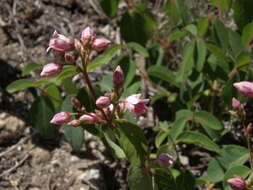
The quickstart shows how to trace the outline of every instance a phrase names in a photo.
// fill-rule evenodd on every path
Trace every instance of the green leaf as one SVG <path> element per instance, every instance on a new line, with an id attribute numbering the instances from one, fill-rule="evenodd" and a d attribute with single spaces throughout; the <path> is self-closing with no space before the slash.
<path id="1" fill-rule="evenodd" d="M 161 131 L 156 135 L 155 140 L 155 144 L 158 149 L 160 146 L 167 137 L 168 137 L 168 133 L 163 131 Z"/>
<path id="2" fill-rule="evenodd" d="M 194 24 L 190 24 L 188 25 L 183 29 L 189 32 L 193 35 L 196 36 L 198 31 L 197 32 L 197 28 Z"/>
<path id="3" fill-rule="evenodd" d="M 194 60 L 193 58 L 195 46 L 195 40 L 193 40 L 187 44 L 184 49 L 183 56 L 183 60 L 179 69 L 177 73 L 176 81 L 178 82 L 182 82 L 186 80 L 187 78 L 187 77 L 191 71 L 194 64 Z"/>
<path id="4" fill-rule="evenodd" d="M 49 98 L 42 96 L 40 96 L 36 98 L 36 99 L 33 103 L 29 111 L 29 113 L 31 120 L 33 124 L 32 127 L 34 127 L 42 136 L 47 137 L 53 137 L 55 133 L 56 130 L 56 126 L 52 126 L 54 125 L 50 124 L 50 120 L 53 118 L 54 112 L 54 107 L 52 103 Z"/>
<path id="5" fill-rule="evenodd" d="M 198 122 L 202 125 L 206 126 L 215 130 L 219 130 L 223 129 L 223 127 L 219 120 L 210 113 L 203 111 L 198 111 L 200 112 L 195 112 L 194 115 L 194 121 Z"/>
<path id="6" fill-rule="evenodd" d="M 74 151 L 80 151 L 81 148 L 83 144 L 84 140 L 84 133 L 83 128 L 79 126 L 80 127 L 75 127 L 69 126 L 66 124 L 64 124 L 64 134 L 66 138 L 70 144 Z M 71 103 L 71 98 L 75 97 L 73 96 L 75 95 L 71 95 L 67 96 L 62 104 L 61 111 L 73 112 L 73 107 Z M 71 119 L 74 119 L 74 117 L 73 115 Z"/>
<path id="7" fill-rule="evenodd" d="M 184 132 L 178 136 L 180 137 L 177 138 L 177 142 L 181 142 L 193 144 L 200 146 L 207 149 L 215 152 L 218 153 L 220 152 L 220 149 L 218 145 L 216 144 L 206 136 L 200 133 L 196 132 L 186 131 L 188 132 Z"/>
<path id="8" fill-rule="evenodd" d="M 216 183 L 222 181 L 224 176 L 224 172 L 223 169 L 219 163 L 216 158 L 214 158 L 209 162 L 207 170 L 207 175 L 200 178 L 202 179 L 209 182 L 214 183 Z"/>
<path id="9" fill-rule="evenodd" d="M 149 57 L 149 53 L 148 52 L 143 46 L 139 44 L 134 42 L 131 42 L 127 44 L 127 48 L 128 47 L 132 49 L 137 52 L 144 57 Z"/>
<path id="10" fill-rule="evenodd" d="M 241 36 L 242 40 L 242 44 L 244 48 L 247 48 L 253 37 L 253 22 L 251 23 L 250 23 L 243 28 L 242 37 Z"/>
<path id="11" fill-rule="evenodd" d="M 120 144 L 120 146 L 124 151 L 128 160 L 130 161 L 132 165 L 137 166 L 142 166 L 145 160 L 146 160 L 147 148 L 147 142 L 143 133 L 139 127 L 131 123 L 126 121 L 120 120 L 121 121 L 117 121 L 117 128 L 116 126 L 117 137 Z"/>
<path id="12" fill-rule="evenodd" d="M 136 94 L 139 90 L 141 87 L 141 81 L 138 81 L 136 82 L 131 85 L 123 92 L 122 97 L 126 97 L 132 95 L 132 94 Z"/>
<path id="13" fill-rule="evenodd" d="M 160 168 L 155 170 L 154 181 L 155 179 L 156 189 L 159 190 L 177 190 L 177 186 L 174 178 L 172 174 L 170 169 L 166 168 Z"/>
<path id="14" fill-rule="evenodd" d="M 104 12 L 109 18 L 113 18 L 114 17 L 117 15 L 118 7 L 118 3 L 119 5 L 120 0 L 100 0 L 100 5 L 102 8 Z"/>
<path id="15" fill-rule="evenodd" d="M 197 50 L 197 54 L 198 54 L 196 66 L 197 71 L 200 71 L 198 72 L 202 71 L 203 67 L 204 67 L 205 59 L 206 59 L 207 49 L 205 43 L 202 39 L 198 39 L 196 40 Z"/>
<path id="16" fill-rule="evenodd" d="M 251 171 L 248 167 L 244 166 L 236 166 L 232 168 L 231 168 L 228 170 L 227 171 L 225 174 L 224 178 L 223 183 L 224 190 L 232 190 L 229 185 L 228 186 L 227 180 L 231 178 L 235 175 L 237 175 L 243 178 L 246 178 L 249 174 Z"/>
<path id="17" fill-rule="evenodd" d="M 113 45 L 111 46 L 104 52 L 93 60 L 87 67 L 88 72 L 90 72 L 94 70 L 96 68 L 108 63 L 109 62 L 110 62 L 113 57 L 114 54 L 119 50 L 125 48 L 125 46 L 121 45 Z"/>
<path id="18" fill-rule="evenodd" d="M 35 85 L 33 80 L 29 79 L 19 79 L 21 80 L 17 80 L 8 85 L 6 89 L 9 93 L 13 93 L 27 88 L 34 87 L 34 85 Z"/>
<path id="19" fill-rule="evenodd" d="M 223 49 L 227 49 L 229 46 L 228 30 L 221 21 L 217 20 L 214 23 L 214 25 L 216 32 L 218 36 L 219 41 L 223 48 Z"/>
<path id="20" fill-rule="evenodd" d="M 96 106 L 95 107 L 95 102 L 90 93 L 89 90 L 84 87 L 84 88 L 79 89 L 79 90 L 76 97 L 81 103 L 85 108 L 87 112 L 93 112 Z"/>
<path id="21" fill-rule="evenodd" d="M 238 67 L 241 67 L 246 65 L 250 63 L 251 59 L 251 54 L 248 52 L 243 52 L 239 54 L 236 58 L 236 65 L 234 66 Z"/>
<path id="22" fill-rule="evenodd" d="M 58 87 L 54 85 L 50 85 L 45 88 L 46 92 L 51 96 L 49 97 L 54 97 L 52 98 L 51 99 L 51 100 L 56 110 L 61 104 L 62 99 L 61 94 L 58 88 L 56 88 Z M 60 101 L 57 101 L 58 100 Z"/>
<path id="23" fill-rule="evenodd" d="M 238 33 L 231 30 L 229 30 L 229 43 L 233 53 L 234 57 L 236 57 L 243 49 L 242 43 L 241 41 L 241 37 Z"/>
<path id="24" fill-rule="evenodd" d="M 236 145 L 224 145 L 222 148 L 220 155 L 217 158 L 224 168 L 228 169 L 234 167 L 234 166 L 243 165 L 249 158 L 249 150 L 244 147 L 243 147 Z"/>
<path id="25" fill-rule="evenodd" d="M 158 79 L 166 81 L 171 84 L 174 84 L 175 76 L 173 72 L 164 66 L 159 65 L 155 65 L 148 68 L 148 75 L 158 78 Z"/>
<path id="26" fill-rule="evenodd" d="M 189 119 L 189 117 L 182 117 L 178 119 L 173 122 L 171 130 L 169 134 L 174 141 L 176 140 L 179 135 L 183 132 L 187 122 Z"/>
<path id="27" fill-rule="evenodd" d="M 180 170 L 180 175 L 176 177 L 176 185 L 178 190 L 180 189 L 181 190 L 195 190 L 195 179 L 193 175 L 190 171 L 186 170 L 182 170 L 181 172 Z"/>
<path id="28" fill-rule="evenodd" d="M 165 9 L 167 13 L 170 17 L 174 23 L 175 24 L 183 23 L 185 26 L 190 20 L 190 16 L 188 7 L 185 4 L 183 0 L 168 0 L 165 6 Z"/>
<path id="29" fill-rule="evenodd" d="M 198 31 L 198 35 L 202 36 L 205 35 L 208 29 L 209 24 L 208 19 L 206 16 L 205 18 L 201 18 L 197 23 Z"/>
<path id="30" fill-rule="evenodd" d="M 28 75 L 30 72 L 41 69 L 42 67 L 42 65 L 40 64 L 32 63 L 28 63 L 30 64 L 26 64 L 22 70 L 22 76 Z"/>
<path id="31" fill-rule="evenodd" d="M 150 174 L 144 170 L 144 168 L 137 167 L 135 166 L 131 166 L 129 169 L 127 177 L 127 179 L 130 190 L 153 190 L 152 179 Z"/>
<path id="32" fill-rule="evenodd" d="M 184 30 L 183 31 L 175 30 L 177 31 L 173 31 L 169 36 L 167 40 L 170 42 L 172 42 L 180 39 L 184 37 L 188 34 L 188 32 Z"/>
<path id="33" fill-rule="evenodd" d="M 243 28 L 253 20 L 253 16 L 252 12 L 253 6 L 253 1 L 251 0 L 235 0 L 237 1 L 233 1 L 233 13 L 234 19 L 237 25 L 239 30 L 242 31 Z"/>
<path id="34" fill-rule="evenodd" d="M 103 127 L 102 125 L 103 134 L 106 141 L 106 145 L 107 143 L 108 145 L 111 149 L 113 153 L 117 158 L 121 159 L 125 159 L 126 157 L 125 153 L 124 152 L 121 148 L 117 143 L 116 138 L 114 132 L 110 127 L 111 126 L 105 125 Z"/>
<path id="35" fill-rule="evenodd" d="M 129 10 L 125 12 L 120 21 L 120 32 L 123 39 L 127 42 L 136 42 L 144 46 L 151 37 L 152 37 L 156 27 L 156 22 L 150 10 L 146 5 L 142 4 L 138 4 L 131 10 Z"/>
<path id="36" fill-rule="evenodd" d="M 182 117 L 189 117 L 187 118 L 192 117 L 193 119 L 193 112 L 191 110 L 183 109 L 176 112 L 176 120 Z"/>

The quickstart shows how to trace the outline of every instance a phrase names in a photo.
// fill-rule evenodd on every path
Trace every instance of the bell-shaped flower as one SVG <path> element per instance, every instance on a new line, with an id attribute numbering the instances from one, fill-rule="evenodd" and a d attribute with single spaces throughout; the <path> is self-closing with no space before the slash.
<path id="1" fill-rule="evenodd" d="M 57 33 L 57 31 L 54 31 L 54 32 L 50 40 L 48 49 L 47 50 L 48 52 L 51 48 L 57 51 L 63 52 L 68 51 L 69 51 L 73 50 L 74 46 L 74 41 L 61 34 Z"/>
<path id="2" fill-rule="evenodd" d="M 125 104 L 126 109 L 127 109 L 131 112 L 135 113 L 136 116 L 138 116 L 147 111 L 146 105 L 149 101 L 149 99 L 141 99 L 141 94 L 135 94 L 133 95 L 132 95 L 126 98 L 124 102 Z"/>

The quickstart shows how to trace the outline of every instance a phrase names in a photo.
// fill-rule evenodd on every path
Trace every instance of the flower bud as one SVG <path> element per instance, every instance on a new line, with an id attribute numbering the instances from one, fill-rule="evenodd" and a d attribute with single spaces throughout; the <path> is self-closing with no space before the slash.
<path id="1" fill-rule="evenodd" d="M 98 38 L 94 40 L 92 44 L 92 46 L 95 50 L 100 51 L 104 50 L 105 49 L 109 46 L 111 42 L 105 38 Z"/>
<path id="2" fill-rule="evenodd" d="M 65 53 L 64 57 L 65 59 L 65 63 L 68 64 L 75 65 L 76 60 L 75 62 L 75 56 L 71 53 Z"/>
<path id="3" fill-rule="evenodd" d="M 96 103 L 97 107 L 101 108 L 105 108 L 109 106 L 111 102 L 109 97 L 103 96 L 99 97 L 96 101 Z"/>
<path id="4" fill-rule="evenodd" d="M 99 120 L 96 114 L 94 113 L 87 113 L 89 114 L 85 114 L 80 117 L 79 120 L 87 123 L 97 123 Z"/>
<path id="5" fill-rule="evenodd" d="M 57 31 L 54 31 L 54 32 L 50 40 L 48 49 L 46 50 L 49 51 L 52 47 L 52 49 L 63 52 L 67 51 L 71 51 L 73 49 L 74 45 L 73 40 L 70 39 L 63 35 L 57 33 Z"/>
<path id="6" fill-rule="evenodd" d="M 48 63 L 50 64 L 46 64 L 43 68 L 41 74 L 40 72 L 40 76 L 45 77 L 52 77 L 58 75 L 61 71 L 62 67 L 61 67 L 60 63 Z"/>
<path id="7" fill-rule="evenodd" d="M 74 106 L 74 107 L 79 108 L 81 108 L 81 104 L 79 100 L 76 98 L 71 98 L 71 101 Z"/>
<path id="8" fill-rule="evenodd" d="M 52 124 L 63 124 L 69 121 L 71 117 L 70 113 L 68 112 L 59 112 L 61 113 L 57 113 L 50 122 Z"/>
<path id="9" fill-rule="evenodd" d="M 124 80 L 124 74 L 120 66 L 119 67 L 118 65 L 113 73 L 113 82 L 115 86 L 121 86 L 123 84 Z"/>
<path id="10" fill-rule="evenodd" d="M 233 97 L 232 100 L 232 107 L 235 109 L 239 110 L 243 107 L 242 106 L 239 100 Z"/>
<path id="11" fill-rule="evenodd" d="M 74 42 L 74 44 L 76 51 L 80 52 L 79 53 L 83 51 L 83 46 L 81 42 L 79 40 L 75 39 Z"/>
<path id="12" fill-rule="evenodd" d="M 228 180 L 227 181 L 227 182 L 231 187 L 233 190 L 245 190 L 245 182 L 242 178 L 238 177 L 234 177 Z"/>
<path id="13" fill-rule="evenodd" d="M 158 155 L 157 160 L 158 164 L 162 167 L 166 167 L 170 166 L 173 162 L 173 157 L 168 154 L 162 153 Z"/>
<path id="14" fill-rule="evenodd" d="M 76 127 L 80 126 L 81 122 L 81 121 L 76 119 L 74 120 L 73 120 L 67 123 L 67 125 L 71 126 Z"/>
<path id="15" fill-rule="evenodd" d="M 85 45 L 86 43 L 94 41 L 95 37 L 94 38 L 94 33 L 91 29 L 90 27 L 86 27 L 82 32 L 82 34 L 81 39 L 83 43 L 84 41 Z"/>
<path id="16" fill-rule="evenodd" d="M 238 92 L 247 97 L 253 98 L 253 82 L 245 81 L 241 82 L 235 83 L 233 85 L 238 91 Z"/>

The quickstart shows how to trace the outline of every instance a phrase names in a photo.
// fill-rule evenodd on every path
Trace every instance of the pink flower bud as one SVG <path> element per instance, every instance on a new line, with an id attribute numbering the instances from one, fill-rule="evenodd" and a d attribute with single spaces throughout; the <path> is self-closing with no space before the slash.
<path id="1" fill-rule="evenodd" d="M 50 122 L 52 124 L 63 124 L 69 121 L 71 117 L 70 113 L 68 112 L 59 112 L 61 113 L 57 113 Z"/>
<path id="2" fill-rule="evenodd" d="M 50 64 L 46 64 L 43 68 L 41 74 L 40 72 L 40 76 L 45 77 L 52 77 L 58 75 L 61 71 L 62 68 L 60 64 L 58 63 L 48 63 Z"/>
<path id="3" fill-rule="evenodd" d="M 235 109 L 240 110 L 242 107 L 242 103 L 241 105 L 240 101 L 233 97 L 232 100 L 232 107 Z"/>
<path id="4" fill-rule="evenodd" d="M 96 114 L 94 113 L 87 113 L 89 114 L 85 114 L 80 117 L 79 120 L 84 122 L 87 123 L 95 123 L 99 122 L 99 120 Z"/>
<path id="5" fill-rule="evenodd" d="M 238 82 L 233 84 L 233 85 L 239 92 L 240 93 L 245 96 L 248 97 L 253 98 L 253 82 L 245 81 L 241 82 Z"/>
<path id="6" fill-rule="evenodd" d="M 232 178 L 228 180 L 227 181 L 227 182 L 231 187 L 233 190 L 245 190 L 245 186 L 246 186 L 245 182 L 242 178 L 238 177 L 233 177 L 235 178 Z"/>
<path id="7" fill-rule="evenodd" d="M 74 44 L 76 51 L 81 52 L 83 51 L 83 46 L 81 42 L 79 40 L 75 39 L 74 42 Z"/>
<path id="8" fill-rule="evenodd" d="M 105 49 L 109 46 L 111 42 L 108 40 L 104 38 L 98 38 L 94 40 L 92 44 L 92 46 L 95 50 L 100 51 L 104 50 Z"/>
<path id="9" fill-rule="evenodd" d="M 65 59 L 65 63 L 68 64 L 74 65 L 75 63 L 75 56 L 71 53 L 65 53 L 64 57 Z"/>
<path id="10" fill-rule="evenodd" d="M 103 96 L 99 97 L 96 101 L 96 105 L 100 108 L 104 108 L 108 107 L 111 103 L 110 98 L 105 96 Z"/>
<path id="11" fill-rule="evenodd" d="M 162 167 L 166 167 L 170 166 L 173 162 L 173 157 L 168 154 L 162 153 L 158 155 L 157 158 L 157 163 Z"/>
<path id="12" fill-rule="evenodd" d="M 95 37 L 94 36 L 94 32 L 92 31 L 90 27 L 86 27 L 82 32 L 81 40 L 85 43 L 91 42 L 94 41 Z"/>
<path id="13" fill-rule="evenodd" d="M 124 74 L 120 66 L 117 66 L 117 67 L 114 72 L 113 75 L 113 82 L 115 86 L 121 86 L 123 84 L 124 80 Z"/>
<path id="14" fill-rule="evenodd" d="M 81 122 L 81 121 L 76 119 L 74 120 L 73 120 L 67 123 L 67 125 L 71 126 L 76 127 L 80 126 Z"/>
<path id="15" fill-rule="evenodd" d="M 54 32 L 50 40 L 48 49 L 47 50 L 48 52 L 51 48 L 57 51 L 63 52 L 67 51 L 71 51 L 73 49 L 74 45 L 74 44 L 73 40 L 70 39 L 63 35 L 57 33 L 57 31 L 54 31 Z"/>
<path id="16" fill-rule="evenodd" d="M 141 115 L 141 114 L 146 112 L 147 111 L 146 104 L 150 101 L 147 99 L 141 99 L 141 94 L 136 94 L 132 95 L 126 98 L 124 102 L 125 104 L 126 109 L 127 109 L 131 112 L 135 113 L 136 115 L 137 116 Z"/>

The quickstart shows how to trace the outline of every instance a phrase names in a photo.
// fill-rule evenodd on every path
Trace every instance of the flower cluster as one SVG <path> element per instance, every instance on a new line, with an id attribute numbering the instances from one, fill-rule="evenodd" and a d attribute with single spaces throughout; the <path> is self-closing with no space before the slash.
<path id="1" fill-rule="evenodd" d="M 71 117 L 71 113 L 67 112 L 61 112 L 56 114 L 51 121 L 52 124 L 60 124 L 67 123 L 72 126 L 78 126 L 81 124 L 102 123 L 106 123 L 111 120 L 115 118 L 120 118 L 125 111 L 127 110 L 133 113 L 138 116 L 147 111 L 146 104 L 150 101 L 147 99 L 142 99 L 140 94 L 134 94 L 124 99 L 121 99 L 117 96 L 115 101 L 115 94 L 118 94 L 118 91 L 120 91 L 121 87 L 119 84 L 123 84 L 124 75 L 120 67 L 118 66 L 113 74 L 114 83 L 115 87 L 114 89 L 114 93 L 110 94 L 106 94 L 105 96 L 100 96 L 96 101 L 96 105 L 98 109 L 94 111 L 96 112 L 87 113 L 78 100 L 75 98 L 72 99 L 72 103 L 75 108 L 80 112 L 78 113 L 72 113 L 72 115 L 80 115 L 79 119 L 70 121 Z M 114 80 L 117 78 L 119 80 Z"/>
<path id="2" fill-rule="evenodd" d="M 57 33 L 57 31 L 54 32 L 51 38 L 49 43 L 49 47 L 47 48 L 47 52 L 53 49 L 56 55 L 62 61 L 58 62 L 55 62 L 49 63 L 44 66 L 40 75 L 43 77 L 53 77 L 59 74 L 61 72 L 63 64 L 74 65 L 76 64 L 76 58 L 77 60 L 76 54 L 77 50 L 79 52 L 82 50 L 87 49 L 92 50 L 101 51 L 105 49 L 109 46 L 111 42 L 105 38 L 97 38 L 94 36 L 94 32 L 89 28 L 91 27 L 88 27 L 83 30 L 81 37 L 81 41 L 77 40 L 78 39 L 73 40 L 61 34 Z"/>
<path id="3" fill-rule="evenodd" d="M 50 123 L 60 125 L 66 123 L 71 126 L 79 126 L 83 124 L 106 123 L 113 126 L 113 119 L 122 119 L 126 110 L 133 113 L 137 116 L 139 116 L 147 111 L 146 104 L 150 101 L 147 99 L 142 99 L 140 94 L 134 94 L 124 99 L 120 98 L 123 91 L 124 74 L 120 66 L 117 66 L 112 76 L 113 82 L 113 90 L 111 93 L 107 93 L 97 98 L 94 90 L 88 76 L 87 70 L 87 66 L 89 63 L 89 55 L 91 50 L 102 51 L 110 44 L 110 41 L 104 38 L 96 38 L 93 31 L 88 27 L 82 31 L 81 40 L 72 40 L 56 32 L 55 31 L 50 40 L 48 50 L 53 49 L 57 56 L 61 56 L 63 63 L 50 63 L 45 65 L 41 73 L 41 76 L 46 77 L 50 77 L 55 76 L 61 72 L 62 66 L 64 64 L 71 64 L 76 66 L 85 79 L 93 97 L 95 100 L 97 108 L 92 112 L 87 112 L 85 108 L 81 104 L 78 99 L 72 97 L 72 103 L 77 111 L 76 113 L 62 112 L 56 114 L 53 118 Z M 78 54 L 81 58 L 82 64 L 80 67 L 76 62 Z"/>

